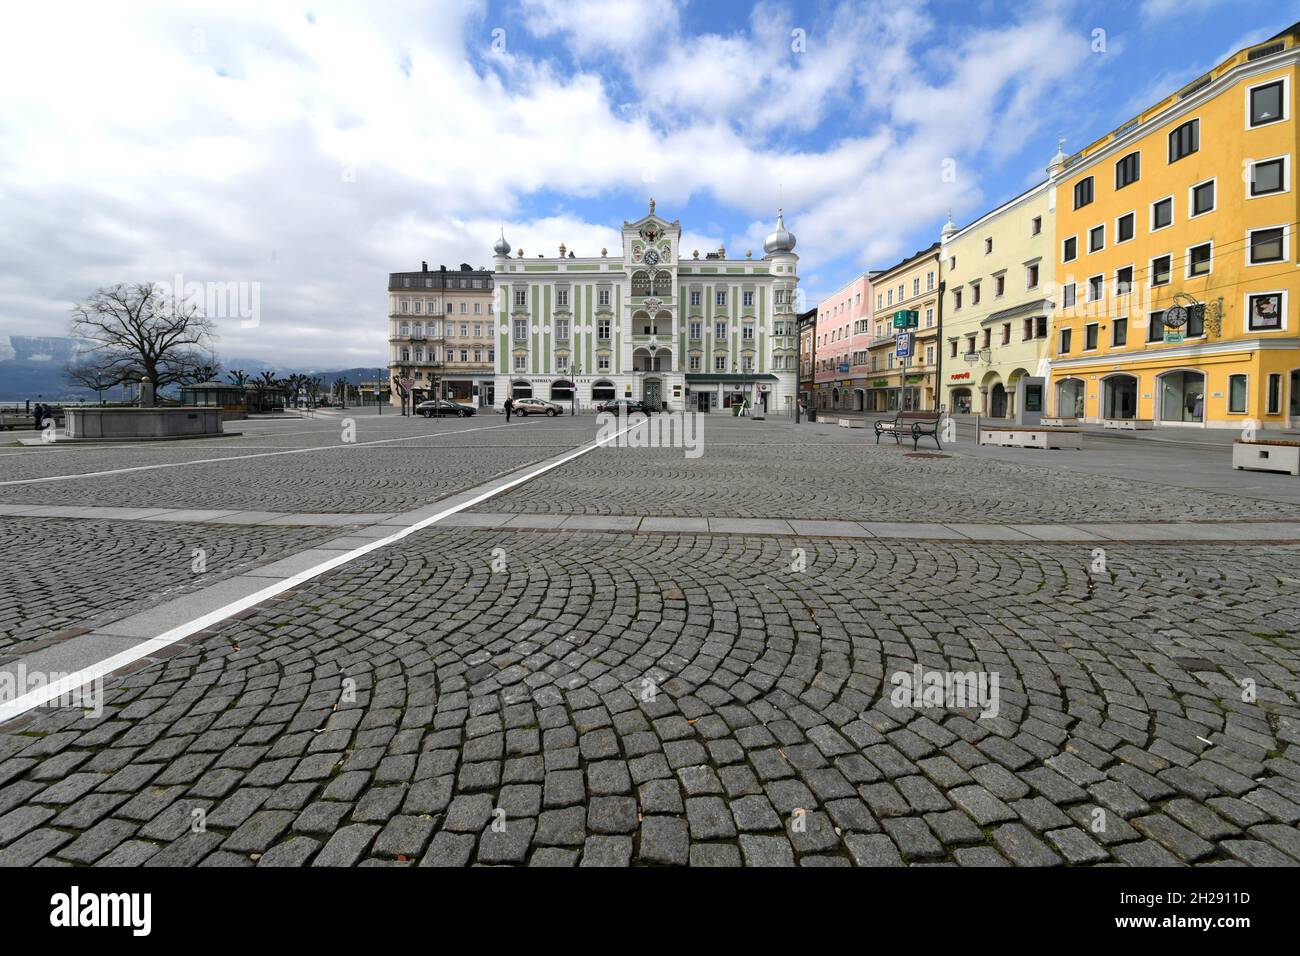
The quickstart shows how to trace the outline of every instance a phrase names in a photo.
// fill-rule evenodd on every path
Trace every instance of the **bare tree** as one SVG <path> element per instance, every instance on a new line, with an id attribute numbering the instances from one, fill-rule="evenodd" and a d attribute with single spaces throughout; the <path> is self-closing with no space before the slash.
<path id="1" fill-rule="evenodd" d="M 246 371 L 242 369 L 235 369 L 227 371 L 227 377 L 231 383 L 238 385 L 242 387 L 249 383 L 249 377 Z"/>
<path id="2" fill-rule="evenodd" d="M 407 401 L 410 391 L 404 383 L 400 374 L 394 374 L 391 379 L 393 387 L 396 391 L 400 398 L 402 411 L 403 416 L 407 414 Z"/>
<path id="3" fill-rule="evenodd" d="M 154 284 L 117 284 L 97 290 L 88 300 L 73 307 L 69 334 L 84 343 L 76 358 L 64 371 L 72 382 L 91 388 L 104 389 L 128 382 L 137 383 L 147 376 L 156 391 L 173 384 L 183 384 L 202 380 L 204 371 L 218 367 L 212 349 L 214 325 L 199 309 L 170 297 Z"/>
<path id="4" fill-rule="evenodd" d="M 252 382 L 256 397 L 257 411 L 261 412 L 266 410 L 266 394 L 269 390 L 279 387 L 283 388 L 286 384 L 283 380 L 277 379 L 274 370 L 263 370 Z"/>

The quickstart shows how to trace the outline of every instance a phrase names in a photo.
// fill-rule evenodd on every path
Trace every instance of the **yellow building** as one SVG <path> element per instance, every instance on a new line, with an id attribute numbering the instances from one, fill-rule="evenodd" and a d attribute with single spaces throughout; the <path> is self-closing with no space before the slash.
<path id="1" fill-rule="evenodd" d="M 938 341 L 941 320 L 938 251 L 938 242 L 885 270 L 869 274 L 875 297 L 873 340 L 867 351 L 866 411 L 933 410 L 937 407 L 937 376 L 941 360 Z M 893 327 L 893 313 L 901 310 L 916 311 L 918 324 L 912 331 L 911 354 L 905 363 L 897 356 Z"/>
<path id="2" fill-rule="evenodd" d="M 1133 425 L 1238 427 L 1254 420 L 1269 428 L 1300 423 L 1300 280 L 1292 234 L 1298 218 L 1293 163 L 1299 145 L 1294 115 L 1300 32 L 1299 23 L 1270 40 L 1238 52 L 1205 75 L 1068 159 L 1059 154 L 1049 171 L 1056 190 L 1056 272 L 1058 308 L 1052 330 L 1049 410 L 1062 417 L 1125 421 Z"/>
<path id="3" fill-rule="evenodd" d="M 1038 424 L 1043 414 L 1048 370 L 1048 346 L 1055 240 L 1053 190 L 1046 180 L 961 229 L 949 221 L 942 231 L 940 267 L 945 299 L 942 326 L 944 399 L 951 415 L 975 414 L 1030 425 Z"/>

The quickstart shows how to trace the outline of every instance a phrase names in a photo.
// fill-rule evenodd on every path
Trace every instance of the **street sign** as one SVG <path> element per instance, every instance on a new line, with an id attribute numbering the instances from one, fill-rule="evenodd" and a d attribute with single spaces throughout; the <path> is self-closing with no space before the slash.
<path id="1" fill-rule="evenodd" d="M 893 327 L 896 329 L 917 328 L 919 317 L 917 310 L 897 310 L 893 316 Z"/>
<path id="2" fill-rule="evenodd" d="M 909 357 L 911 353 L 911 334 L 905 331 L 898 333 L 896 340 L 896 355 L 901 358 Z"/>
<path id="3" fill-rule="evenodd" d="M 1184 340 L 1184 333 L 1181 329 L 1173 331 L 1165 330 L 1163 339 L 1166 344 L 1181 344 Z"/>
<path id="4" fill-rule="evenodd" d="M 406 388 L 411 388 L 414 384 L 414 379 L 409 377 L 404 377 L 399 380 L 401 385 Z"/>

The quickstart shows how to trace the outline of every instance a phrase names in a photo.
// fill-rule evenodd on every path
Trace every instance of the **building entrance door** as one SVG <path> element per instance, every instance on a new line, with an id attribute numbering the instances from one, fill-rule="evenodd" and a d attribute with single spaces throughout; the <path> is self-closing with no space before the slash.
<path id="1" fill-rule="evenodd" d="M 710 412 L 712 393 L 706 392 L 695 392 L 696 402 L 696 408 L 698 412 L 705 413 Z"/>
<path id="2" fill-rule="evenodd" d="M 656 410 L 660 407 L 662 393 L 660 380 L 651 378 L 643 381 L 643 392 L 642 401 Z"/>
<path id="3" fill-rule="evenodd" d="M 999 419 L 1007 417 L 1007 397 L 1005 387 L 1000 382 L 992 387 L 990 399 L 990 417 Z"/>

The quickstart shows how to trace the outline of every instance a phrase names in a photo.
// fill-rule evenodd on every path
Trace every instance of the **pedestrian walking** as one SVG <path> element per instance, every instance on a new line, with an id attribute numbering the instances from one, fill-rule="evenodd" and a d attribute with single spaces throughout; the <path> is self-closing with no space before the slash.
<path id="1" fill-rule="evenodd" d="M 41 403 L 37 403 L 34 407 L 34 414 L 35 420 L 34 429 L 40 431 L 43 426 L 43 420 L 45 416 L 45 406 Z"/>
<path id="2" fill-rule="evenodd" d="M 507 422 L 510 422 L 514 405 L 513 398 L 508 396 L 504 404 L 504 409 L 506 414 Z"/>

